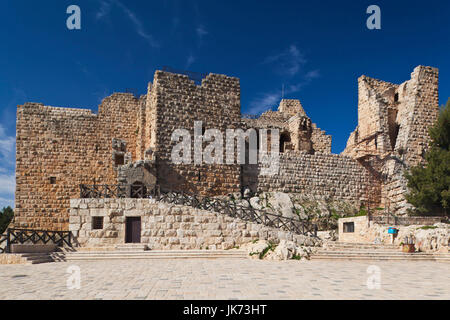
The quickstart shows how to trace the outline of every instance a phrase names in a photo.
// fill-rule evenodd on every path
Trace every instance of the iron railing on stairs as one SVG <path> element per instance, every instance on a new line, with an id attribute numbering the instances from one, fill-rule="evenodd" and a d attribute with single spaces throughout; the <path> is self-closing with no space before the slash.
<path id="1" fill-rule="evenodd" d="M 199 196 L 180 191 L 162 191 L 158 186 L 151 188 L 146 186 L 140 185 L 80 185 L 80 198 L 87 198 L 152 198 L 158 201 L 174 204 L 189 206 L 204 210 L 212 211 L 247 221 L 253 222 L 303 235 L 317 236 L 317 225 L 313 224 L 306 220 L 296 219 L 269 212 L 265 210 L 256 209 L 251 205 L 249 200 L 225 200 L 224 199 Z"/>
<path id="2" fill-rule="evenodd" d="M 0 236 L 0 253 L 11 253 L 11 246 L 14 244 L 54 244 L 61 247 L 65 245 L 71 247 L 72 247 L 72 233 L 69 231 L 60 231 L 38 230 L 30 229 L 8 228 L 6 234 Z"/>
<path id="3" fill-rule="evenodd" d="M 0 234 L 0 254 L 6 252 L 7 244 L 7 234 Z"/>

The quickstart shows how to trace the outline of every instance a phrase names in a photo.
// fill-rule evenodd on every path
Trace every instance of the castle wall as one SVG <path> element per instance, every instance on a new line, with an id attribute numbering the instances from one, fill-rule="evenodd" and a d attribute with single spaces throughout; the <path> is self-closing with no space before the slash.
<path id="1" fill-rule="evenodd" d="M 348 141 L 347 146 L 343 153 L 344 154 L 357 157 L 365 153 L 373 155 L 381 155 L 392 150 L 389 133 L 389 121 L 390 109 L 396 110 L 394 102 L 395 95 L 395 91 L 398 86 L 391 83 L 363 76 L 358 79 L 358 126 Z"/>
<path id="2" fill-rule="evenodd" d="M 399 85 L 393 84 L 363 76 L 358 81 L 358 125 L 355 131 L 351 134 L 346 147 L 342 154 L 357 158 L 371 159 L 378 163 L 379 171 L 385 178 L 382 187 L 382 206 L 387 207 L 392 212 L 404 214 L 409 206 L 404 197 L 407 192 L 407 183 L 403 173 L 411 167 L 424 162 L 424 156 L 430 139 L 428 130 L 435 122 L 439 113 L 438 96 L 438 69 L 430 67 L 417 66 L 411 75 L 411 79 Z"/>
<path id="3" fill-rule="evenodd" d="M 135 112 L 138 101 L 130 94 L 115 94 L 105 99 L 99 108 L 99 115 L 92 114 L 90 110 L 50 107 L 41 104 L 29 103 L 18 107 L 17 113 L 16 168 L 16 177 L 15 218 L 13 224 L 16 227 L 53 230 L 67 230 L 69 199 L 79 196 L 79 184 L 117 184 L 117 175 L 112 155 L 112 138 L 124 139 L 128 144 L 128 151 L 135 155 Z"/>
<path id="4" fill-rule="evenodd" d="M 140 98 L 139 105 L 137 112 L 136 121 L 136 159 L 141 160 L 145 159 L 146 136 L 147 122 L 146 115 L 146 111 L 147 99 L 148 95 L 145 95 Z"/>
<path id="5" fill-rule="evenodd" d="M 386 161 L 383 169 L 388 178 L 386 182 L 383 186 L 383 201 L 384 205 L 389 206 L 392 211 L 402 214 L 407 213 L 407 209 L 411 207 L 406 201 L 404 196 L 407 191 L 407 182 L 404 176 L 404 171 L 411 167 L 425 162 L 423 157 L 429 146 L 429 128 L 436 122 L 439 112 L 438 87 L 438 69 L 430 67 L 423 67 L 421 66 L 414 69 L 410 80 L 402 84 L 398 89 L 399 105 L 396 121 L 399 125 L 399 129 L 394 152 L 394 156 Z"/>
<path id="6" fill-rule="evenodd" d="M 86 247 L 101 247 L 125 243 L 125 227 L 126 217 L 141 217 L 141 243 L 147 244 L 152 249 L 229 249 L 258 239 L 263 240 L 269 240 L 277 243 L 281 240 L 293 241 L 298 245 L 313 246 L 321 244 L 319 239 L 273 228 L 232 217 L 222 214 L 198 209 L 186 206 L 158 203 L 150 199 L 72 199 L 70 213 L 70 230 L 73 234 L 75 244 Z M 103 229 L 93 231 L 92 224 L 93 217 L 103 217 Z"/>
<path id="7" fill-rule="evenodd" d="M 157 132 L 156 136 L 152 134 L 150 146 L 155 148 L 157 155 L 156 164 L 158 175 L 158 182 L 163 189 L 181 190 L 203 194 L 224 194 L 240 191 L 240 165 L 206 164 L 193 165 L 194 155 L 193 141 L 194 133 L 194 121 L 201 121 L 205 129 L 218 129 L 225 137 L 226 129 L 238 128 L 240 121 L 240 90 L 239 79 L 222 75 L 210 74 L 203 80 L 201 86 L 197 85 L 185 75 L 156 71 L 152 91 L 154 93 L 149 106 L 151 129 Z M 175 129 L 185 129 L 190 132 L 192 145 L 191 154 L 192 164 L 173 164 L 171 157 L 172 148 L 179 143 L 170 139 Z M 204 142 L 203 147 L 209 144 Z M 223 143 L 225 150 L 225 139 Z"/>
<path id="8" fill-rule="evenodd" d="M 290 193 L 300 193 L 306 195 L 321 197 L 329 197 L 334 199 L 359 203 L 360 201 L 365 202 L 369 197 L 372 202 L 377 203 L 380 201 L 380 182 L 377 177 L 370 172 L 357 161 L 348 157 L 331 154 L 313 154 L 289 152 L 280 155 L 280 170 L 278 175 L 260 175 L 261 165 L 249 166 L 245 166 L 244 185 L 250 186 L 253 192 L 261 192 L 280 191 Z"/>
<path id="9" fill-rule="evenodd" d="M 311 137 L 312 145 L 313 149 L 315 152 L 331 154 L 331 147 L 332 139 L 331 135 L 327 135 L 324 131 L 317 127 L 315 123 L 312 124 L 313 129 Z"/>
<path id="10" fill-rule="evenodd" d="M 242 186 L 249 186 L 255 191 L 274 191 L 297 192 L 352 201 L 365 201 L 369 194 L 372 202 L 380 201 L 394 213 L 404 213 L 408 207 L 404 198 L 407 188 L 403 174 L 405 170 L 424 161 L 423 156 L 428 147 L 429 138 L 428 131 L 438 117 L 438 69 L 419 65 L 411 75 L 411 80 L 399 85 L 365 77 L 359 79 L 358 128 L 351 134 L 344 154 L 353 158 L 331 154 L 331 137 L 311 123 L 298 100 L 282 100 L 278 111 L 268 111 L 257 119 L 240 119 L 240 79 L 210 73 L 198 86 L 185 75 L 156 71 L 153 83 L 148 85 L 148 93 L 138 98 L 128 93 L 116 93 L 103 100 L 97 116 L 88 110 L 51 107 L 29 102 L 17 108 L 16 176 L 16 211 L 13 226 L 18 227 L 55 230 L 67 230 L 69 199 L 79 195 L 79 184 L 116 184 L 118 167 L 116 155 L 124 155 L 123 161 L 150 160 L 157 177 L 157 182 L 162 188 L 201 194 L 218 195 L 241 191 Z M 290 133 L 291 143 L 284 139 L 286 150 L 295 149 L 281 155 L 281 170 L 278 176 L 260 176 L 261 165 L 194 164 L 194 121 L 202 121 L 205 129 L 218 129 L 223 135 L 224 153 L 226 129 L 277 128 L 284 133 Z M 171 157 L 172 148 L 179 142 L 170 140 L 175 129 L 187 129 L 191 135 L 191 164 L 173 164 Z M 118 151 L 112 144 L 114 138 L 122 149 Z M 297 150 L 306 150 L 312 154 L 298 153 Z M 203 149 L 210 143 L 204 141 Z"/>

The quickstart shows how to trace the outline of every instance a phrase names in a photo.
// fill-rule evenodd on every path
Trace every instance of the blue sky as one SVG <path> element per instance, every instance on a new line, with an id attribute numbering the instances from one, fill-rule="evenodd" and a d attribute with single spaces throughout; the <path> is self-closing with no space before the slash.
<path id="1" fill-rule="evenodd" d="M 47 105 L 96 109 L 102 98 L 112 93 L 131 89 L 140 94 L 144 93 L 156 70 L 164 66 L 194 71 L 226 74 L 241 78 L 241 104 L 243 113 L 257 113 L 278 106 L 283 86 L 286 98 L 299 98 L 307 113 L 318 126 L 333 136 L 332 152 L 339 153 L 344 149 L 347 138 L 357 123 L 357 79 L 361 74 L 396 83 L 408 80 L 413 68 L 418 65 L 428 65 L 440 68 L 440 104 L 444 104 L 450 95 L 450 46 L 449 1 L 278 1 L 252 0 L 230 1 L 172 0 L 161 1 L 101 0 L 40 1 L 3 0 L 0 5 L 0 115 L 0 207 L 12 203 L 14 196 L 15 122 L 16 106 L 28 101 L 41 102 Z M 81 8 L 81 30 L 68 30 L 66 26 L 66 8 L 74 3 Z M 381 30 L 366 29 L 366 9 L 371 3 L 381 7 Z"/>

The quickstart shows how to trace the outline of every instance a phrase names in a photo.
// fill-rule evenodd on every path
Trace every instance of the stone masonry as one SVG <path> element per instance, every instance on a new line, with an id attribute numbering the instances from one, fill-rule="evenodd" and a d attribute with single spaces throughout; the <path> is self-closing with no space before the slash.
<path id="1" fill-rule="evenodd" d="M 428 129 L 433 125 L 437 118 L 439 112 L 438 81 L 438 69 L 430 67 L 418 66 L 411 75 L 411 79 L 399 85 L 394 84 L 362 76 L 358 80 L 359 97 L 358 102 L 358 125 L 355 131 L 351 134 L 346 147 L 342 154 L 350 156 L 365 164 L 370 161 L 377 162 L 378 169 L 384 176 L 381 199 L 383 206 L 390 207 L 391 211 L 399 213 L 405 213 L 408 206 L 404 198 L 407 188 L 403 172 L 412 166 L 424 163 L 424 155 L 428 147 L 429 139 Z"/>
<path id="2" fill-rule="evenodd" d="M 318 153 L 313 155 L 303 152 L 288 152 L 280 156 L 280 169 L 278 175 L 260 176 L 261 165 L 253 166 L 246 171 L 243 180 L 246 185 L 249 185 L 254 192 L 280 191 L 288 193 L 299 193 L 324 198 L 331 198 L 358 204 L 364 204 L 369 200 L 379 203 L 379 182 L 374 174 L 367 170 L 357 161 L 349 157 L 332 154 L 326 154 Z M 376 199 L 368 199 L 368 194 L 377 195 Z"/>
<path id="3" fill-rule="evenodd" d="M 420 66 L 413 71 L 410 80 L 398 85 L 363 76 L 358 79 L 358 126 L 350 136 L 345 151 L 340 155 L 331 155 L 331 138 L 308 117 L 299 100 L 283 98 L 277 111 L 268 111 L 256 118 L 241 117 L 240 87 L 239 78 L 209 73 L 198 86 L 186 75 L 157 71 L 145 94 L 138 98 L 128 93 L 115 93 L 103 100 L 96 115 L 89 110 L 45 106 L 39 103 L 26 103 L 17 108 L 16 179 L 16 205 L 14 226 L 38 229 L 65 230 L 69 228 L 70 199 L 79 198 L 79 184 L 157 184 L 163 189 L 191 192 L 202 195 L 225 195 L 249 188 L 255 191 L 284 191 L 332 197 L 336 200 L 368 201 L 368 193 L 375 205 L 390 206 L 392 212 L 404 213 L 407 207 L 403 196 L 407 190 L 402 171 L 423 161 L 423 155 L 429 145 L 428 128 L 435 122 L 438 112 L 438 72 L 436 68 Z M 280 173 L 275 176 L 261 176 L 259 165 L 219 164 L 174 164 L 171 160 L 171 150 L 177 142 L 170 140 L 174 129 L 186 129 L 194 136 L 194 121 L 202 121 L 202 131 L 213 128 L 225 133 L 225 129 L 278 129 L 280 133 Z"/>
<path id="4" fill-rule="evenodd" d="M 179 205 L 173 205 L 159 202 L 149 199 L 71 199 L 70 222 L 69 228 L 80 246 L 89 247 L 108 247 L 118 244 L 122 244 L 125 237 L 125 221 L 127 217 L 141 217 L 141 243 L 147 244 L 150 249 L 228 249 L 256 240 L 268 240 L 277 243 L 281 240 L 289 240 L 300 246 L 315 246 L 320 245 L 320 239 L 267 227 L 261 224 L 247 222 L 221 214 Z M 92 221 L 93 217 L 103 217 L 103 230 L 94 230 Z"/>

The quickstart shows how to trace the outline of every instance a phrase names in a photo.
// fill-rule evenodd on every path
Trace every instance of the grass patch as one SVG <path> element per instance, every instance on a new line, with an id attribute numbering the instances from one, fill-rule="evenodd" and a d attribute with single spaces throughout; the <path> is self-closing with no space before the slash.
<path id="1" fill-rule="evenodd" d="M 423 226 L 416 229 L 420 229 L 425 230 L 431 229 L 435 229 L 439 227 L 436 226 Z"/>
<path id="2" fill-rule="evenodd" d="M 259 258 L 262 259 L 263 259 L 270 249 L 273 252 L 277 246 L 275 243 L 269 242 L 269 244 L 260 254 Z"/>

